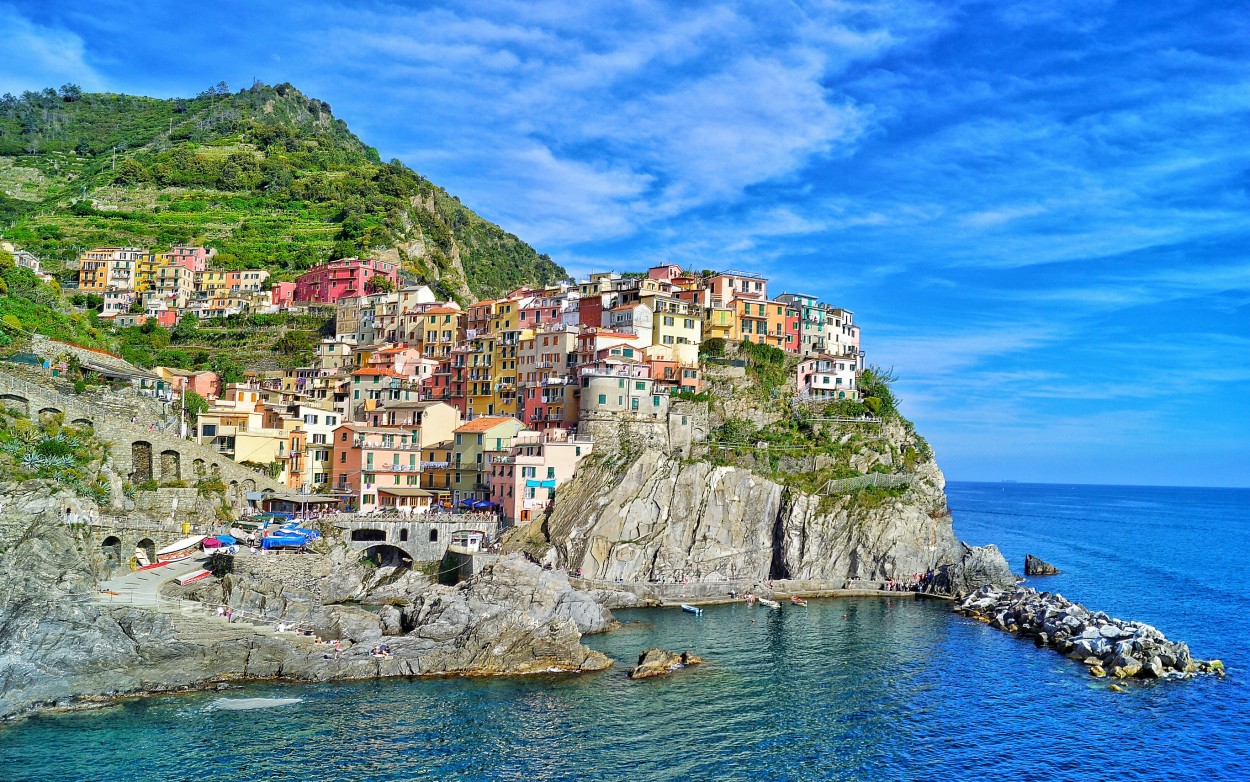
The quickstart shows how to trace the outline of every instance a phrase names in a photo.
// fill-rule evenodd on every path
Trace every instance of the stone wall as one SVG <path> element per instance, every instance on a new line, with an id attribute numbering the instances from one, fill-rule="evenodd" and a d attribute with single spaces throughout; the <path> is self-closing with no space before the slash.
<path id="1" fill-rule="evenodd" d="M 594 438 L 596 453 L 607 454 L 657 451 L 687 459 L 703 450 L 699 447 L 706 439 L 709 430 L 707 403 L 673 400 L 667 414 L 659 415 L 643 412 L 595 412 L 583 411 L 579 419 L 578 434 Z"/>
<path id="2" fill-rule="evenodd" d="M 241 505 L 248 491 L 290 491 L 287 487 L 233 461 L 211 448 L 178 438 L 175 433 L 149 429 L 151 410 L 146 410 L 143 398 L 135 397 L 133 412 L 128 414 L 117 406 L 126 402 L 106 392 L 100 392 L 100 400 L 112 400 L 107 404 L 97 403 L 94 397 L 79 397 L 62 394 L 50 387 L 39 385 L 14 375 L 7 370 L 0 370 L 0 404 L 19 408 L 33 416 L 45 412 L 63 414 L 67 423 L 92 427 L 99 439 L 109 444 L 111 463 L 115 471 L 135 485 L 151 479 L 163 482 L 181 481 L 192 483 L 203 477 L 218 477 L 229 487 L 228 500 Z"/>
<path id="3" fill-rule="evenodd" d="M 442 560 L 450 541 L 452 533 L 461 530 L 476 530 L 485 533 L 488 539 L 493 539 L 499 533 L 499 523 L 494 517 L 470 514 L 425 514 L 408 518 L 339 516 L 330 522 L 343 531 L 343 537 L 353 551 L 365 551 L 376 546 L 386 545 L 401 549 L 418 563 Z"/>

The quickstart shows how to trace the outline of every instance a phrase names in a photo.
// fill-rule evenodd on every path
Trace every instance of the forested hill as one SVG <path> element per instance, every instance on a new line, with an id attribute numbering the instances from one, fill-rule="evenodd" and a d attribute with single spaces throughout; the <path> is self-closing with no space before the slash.
<path id="1" fill-rule="evenodd" d="M 466 208 L 456 198 L 397 161 L 385 163 L 318 99 L 307 97 L 290 85 L 256 85 L 234 93 L 223 83 L 193 98 L 168 100 L 103 93 L 84 93 L 72 85 L 0 98 L 0 234 L 42 258 L 54 269 L 92 246 L 125 245 L 163 249 L 177 243 L 205 244 L 219 250 L 217 265 L 224 268 L 266 268 L 283 280 L 329 258 L 370 255 L 398 261 L 411 279 L 429 282 L 441 295 L 463 299 L 491 296 L 525 283 L 550 283 L 568 276 L 552 259 Z"/>

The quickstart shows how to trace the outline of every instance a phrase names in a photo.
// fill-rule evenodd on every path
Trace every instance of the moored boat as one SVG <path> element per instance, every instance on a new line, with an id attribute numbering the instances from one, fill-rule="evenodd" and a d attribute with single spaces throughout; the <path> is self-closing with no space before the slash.
<path id="1" fill-rule="evenodd" d="M 762 605 L 764 605 L 770 608 L 779 609 L 782 605 L 777 601 L 760 597 L 762 598 L 758 598 L 758 602 Z"/>
<path id="2" fill-rule="evenodd" d="M 796 596 L 790 596 L 790 602 L 794 605 L 799 606 L 806 607 L 808 604 L 807 600 Z"/>
<path id="3" fill-rule="evenodd" d="M 702 614 L 703 609 L 698 607 L 687 604 L 682 604 L 681 607 L 682 611 L 694 614 L 697 616 Z"/>

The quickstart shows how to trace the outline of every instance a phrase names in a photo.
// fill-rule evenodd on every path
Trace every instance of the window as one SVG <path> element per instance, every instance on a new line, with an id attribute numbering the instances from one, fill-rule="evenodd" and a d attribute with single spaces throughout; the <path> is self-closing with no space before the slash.
<path id="1" fill-rule="evenodd" d="M 341 464 L 345 464 L 346 460 L 346 452 L 342 452 L 344 453 L 340 453 L 340 462 Z"/>
<path id="2" fill-rule="evenodd" d="M 659 407 L 661 403 L 661 397 L 658 395 L 653 395 L 653 407 Z"/>
<path id="3" fill-rule="evenodd" d="M 535 477 L 536 471 L 536 467 L 532 466 L 525 466 L 521 468 L 521 477 L 526 478 L 531 478 Z"/>
<path id="4" fill-rule="evenodd" d="M 598 405 L 606 405 L 606 394 L 599 394 L 598 397 Z"/>
<path id="5" fill-rule="evenodd" d="M 547 479 L 555 479 L 555 467 L 547 467 Z"/>
<path id="6" fill-rule="evenodd" d="M 641 391 L 645 390 L 645 381 L 635 381 L 635 390 Z"/>
<path id="7" fill-rule="evenodd" d="M 429 531 L 429 542 L 438 542 L 438 532 L 436 528 L 431 527 Z"/>
<path id="8" fill-rule="evenodd" d="M 639 408 L 639 401 L 636 397 L 631 400 L 631 409 L 636 412 Z"/>

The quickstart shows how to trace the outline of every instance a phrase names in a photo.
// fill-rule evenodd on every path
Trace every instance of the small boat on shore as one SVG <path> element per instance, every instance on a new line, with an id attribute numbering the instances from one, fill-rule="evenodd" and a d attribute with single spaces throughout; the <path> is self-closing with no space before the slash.
<path id="1" fill-rule="evenodd" d="M 780 609 L 781 605 L 778 601 L 760 597 L 762 598 L 758 598 L 758 602 L 762 605 L 775 609 Z"/>
<path id="2" fill-rule="evenodd" d="M 790 596 L 790 602 L 794 605 L 804 607 L 808 606 L 808 600 L 795 596 Z"/>
<path id="3" fill-rule="evenodd" d="M 703 613 L 703 609 L 692 605 L 686 604 L 681 604 L 681 610 L 688 613 L 691 613 L 697 616 L 701 615 Z"/>

